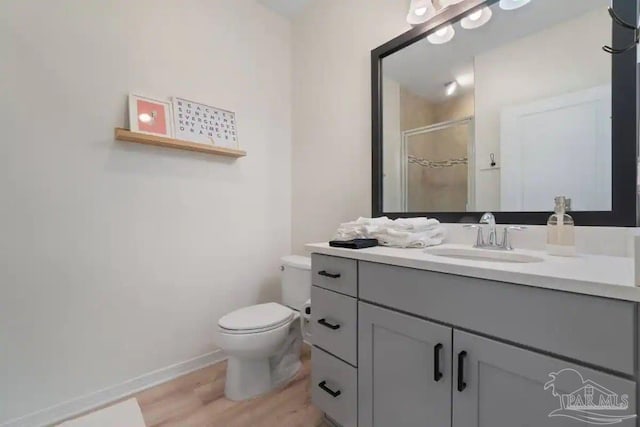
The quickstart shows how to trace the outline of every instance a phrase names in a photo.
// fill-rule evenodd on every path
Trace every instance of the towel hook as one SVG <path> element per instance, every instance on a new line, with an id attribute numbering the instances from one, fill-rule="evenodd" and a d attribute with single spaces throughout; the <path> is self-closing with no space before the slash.
<path id="1" fill-rule="evenodd" d="M 624 28 L 634 31 L 634 42 L 626 47 L 621 49 L 617 49 L 607 45 L 603 46 L 602 49 L 606 52 L 610 54 L 621 54 L 633 49 L 636 45 L 640 43 L 640 28 L 634 25 L 630 24 L 619 17 L 612 7 L 608 7 L 608 12 L 614 23 Z"/>

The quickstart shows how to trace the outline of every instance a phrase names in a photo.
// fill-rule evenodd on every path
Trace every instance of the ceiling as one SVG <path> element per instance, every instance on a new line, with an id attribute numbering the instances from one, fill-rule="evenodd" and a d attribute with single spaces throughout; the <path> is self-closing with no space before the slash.
<path id="1" fill-rule="evenodd" d="M 291 20 L 295 18 L 299 14 L 303 11 L 306 6 L 314 0 L 258 0 L 258 2 L 271 9 L 277 13 Z"/>
<path id="2" fill-rule="evenodd" d="M 497 3 L 492 6 L 493 17 L 486 25 L 474 30 L 464 30 L 459 23 L 453 24 L 456 34 L 453 40 L 443 45 L 434 45 L 424 39 L 390 56 L 383 59 L 383 74 L 414 93 L 437 103 L 446 99 L 444 85 L 463 75 L 473 75 L 474 69 L 473 64 L 475 55 L 498 47 L 511 41 L 542 30 L 600 8 L 605 15 L 609 0 L 533 0 L 529 5 L 513 11 L 504 11 L 499 8 Z M 609 40 L 604 40 L 603 44 L 609 43 Z M 579 35 L 575 37 L 579 43 Z M 571 47 L 567 46 L 568 53 Z"/>

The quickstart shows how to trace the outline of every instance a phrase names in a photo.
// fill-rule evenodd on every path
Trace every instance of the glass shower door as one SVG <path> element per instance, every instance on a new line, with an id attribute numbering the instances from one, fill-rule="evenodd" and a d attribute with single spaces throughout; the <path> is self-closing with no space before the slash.
<path id="1" fill-rule="evenodd" d="M 405 132 L 403 136 L 403 151 L 404 175 L 403 180 L 405 209 L 409 212 L 451 212 L 471 210 L 473 174 L 469 164 L 469 159 L 473 153 L 472 119 L 463 120 L 438 124 Z"/>

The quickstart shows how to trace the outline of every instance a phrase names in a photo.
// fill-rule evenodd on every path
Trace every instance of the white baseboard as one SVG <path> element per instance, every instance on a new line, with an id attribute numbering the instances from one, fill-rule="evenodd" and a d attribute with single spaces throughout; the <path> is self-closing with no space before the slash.
<path id="1" fill-rule="evenodd" d="M 50 425 L 61 422 L 136 393 L 171 380 L 191 372 L 222 361 L 227 358 L 220 349 L 213 352 L 151 372 L 110 387 L 64 402 L 30 414 L 4 422 L 0 427 L 37 427 Z"/>

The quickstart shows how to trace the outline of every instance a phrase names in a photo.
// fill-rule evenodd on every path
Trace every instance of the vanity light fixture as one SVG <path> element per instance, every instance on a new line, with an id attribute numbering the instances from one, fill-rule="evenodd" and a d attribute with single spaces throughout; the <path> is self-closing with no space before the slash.
<path id="1" fill-rule="evenodd" d="M 428 41 L 433 44 L 443 44 L 448 42 L 453 39 L 455 35 L 455 31 L 451 25 L 446 25 L 428 36 L 427 37 Z"/>
<path id="2" fill-rule="evenodd" d="M 455 94 L 458 88 L 458 83 L 455 81 L 454 81 L 447 83 L 445 86 L 445 91 L 447 96 L 451 96 Z"/>
<path id="3" fill-rule="evenodd" d="M 492 16 L 492 12 L 490 8 L 485 7 L 468 15 L 462 19 L 461 24 L 462 28 L 467 29 L 473 29 L 478 28 L 486 24 L 490 20 Z"/>
<path id="4" fill-rule="evenodd" d="M 514 10 L 524 6 L 529 3 L 530 3 L 531 0 L 500 0 L 500 1 L 499 5 L 501 9 L 506 10 Z"/>
<path id="5" fill-rule="evenodd" d="M 433 5 L 432 0 L 411 0 L 410 8 L 409 12 L 407 16 L 407 22 L 412 25 L 418 25 L 423 23 L 433 17 L 436 13 L 435 7 Z"/>

